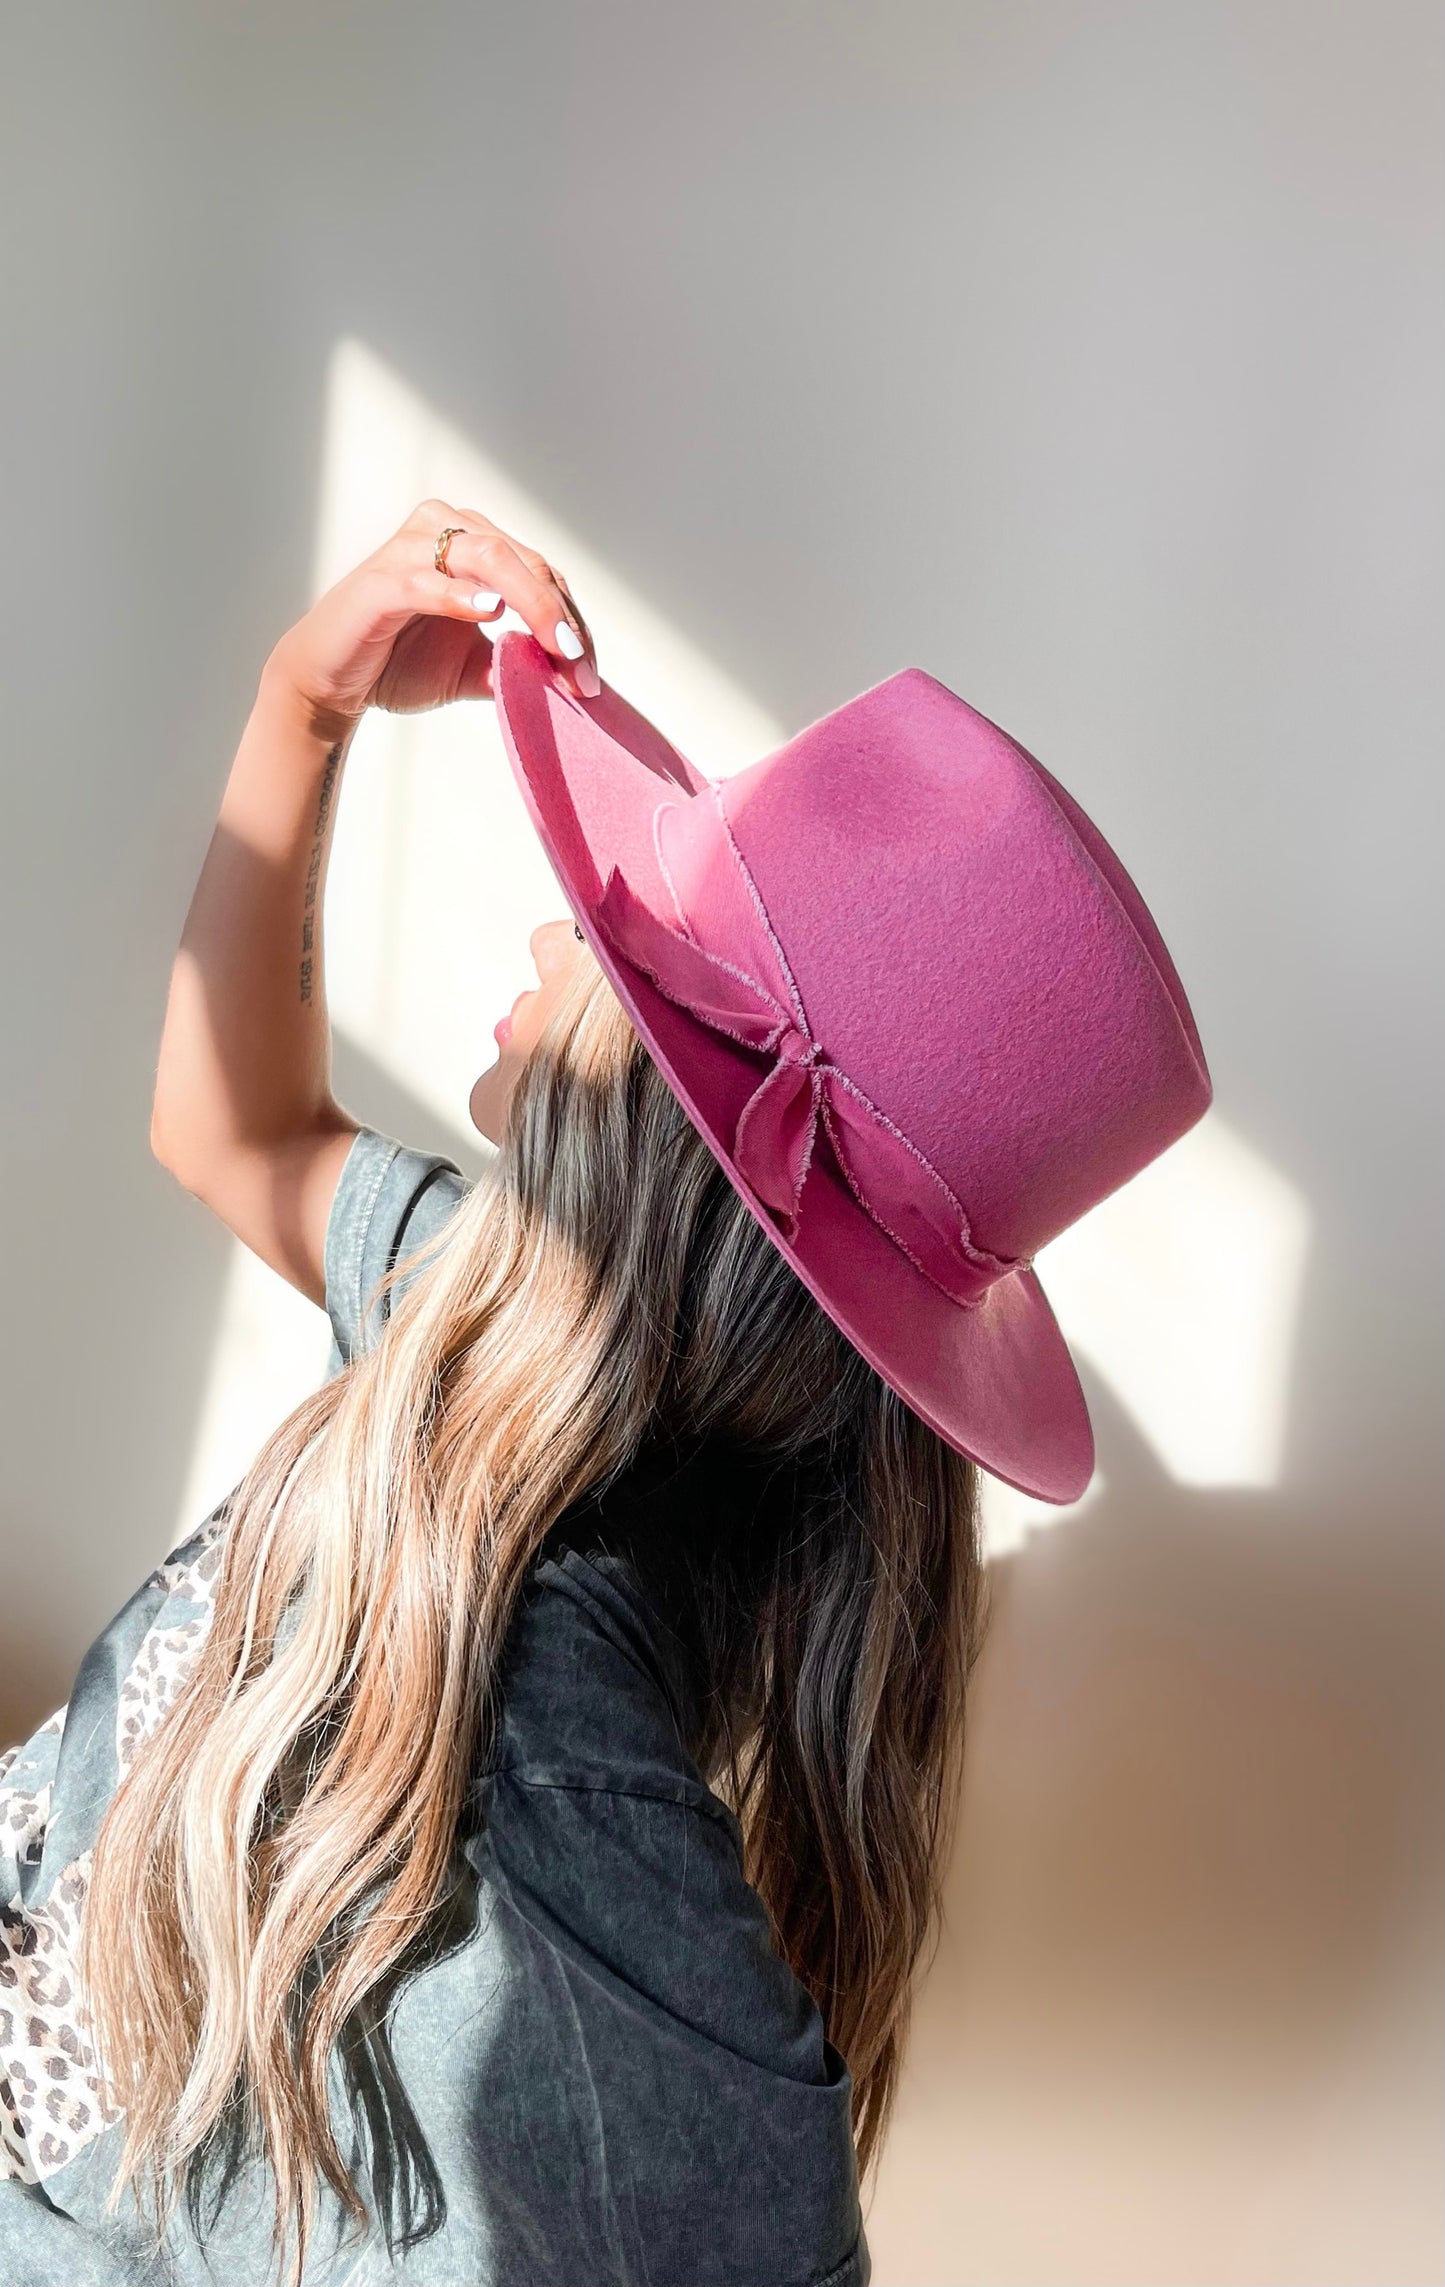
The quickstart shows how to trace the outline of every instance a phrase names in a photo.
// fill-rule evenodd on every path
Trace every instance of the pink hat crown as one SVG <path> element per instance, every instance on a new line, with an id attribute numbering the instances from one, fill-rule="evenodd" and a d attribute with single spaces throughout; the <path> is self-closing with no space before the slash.
<path id="1" fill-rule="evenodd" d="M 736 1142 L 742 1172 L 788 1166 L 787 1192 L 755 1177 L 752 1185 L 791 1231 L 802 1217 L 811 1155 L 825 1134 L 861 1206 L 960 1302 L 1031 1259 L 1037 1249 L 1133 1174 L 1197 1119 L 1209 1096 L 1194 1020 L 1156 928 L 1113 852 L 1040 765 L 1001 730 L 921 670 L 906 670 L 864 693 L 735 777 L 657 804 L 652 833 L 671 909 L 648 926 L 623 910 L 631 888 L 614 868 L 598 922 L 670 998 L 774 1064 L 741 1112 Z M 957 1231 L 956 1265 L 920 1234 L 919 1218 Z M 670 954 L 656 923 L 711 964 Z M 768 1145 L 750 1150 L 750 1133 L 767 1119 Z"/>

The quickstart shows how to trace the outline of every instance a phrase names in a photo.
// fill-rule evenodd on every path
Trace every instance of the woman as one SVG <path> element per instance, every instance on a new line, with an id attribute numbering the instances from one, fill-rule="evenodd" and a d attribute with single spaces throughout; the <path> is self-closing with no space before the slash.
<path id="1" fill-rule="evenodd" d="M 160 1159 L 252 1249 L 331 1313 L 341 1369 L 276 1432 L 231 1500 L 147 1582 L 87 1656 L 69 1706 L 0 1772 L 11 1846 L 0 1970 L 0 2281 L 467 2279 L 514 2287 L 867 2281 L 857 2189 L 889 2118 L 914 1976 L 936 1905 L 980 1618 L 977 1465 L 1055 1501 L 1083 1490 L 1093 1451 L 1078 1381 L 1031 1266 L 1034 1249 L 1166 1146 L 1209 1102 L 1199 1038 L 1158 931 L 1113 853 L 1055 780 L 984 717 L 916 669 L 888 679 L 723 787 L 710 786 L 599 678 L 589 632 L 559 574 L 481 516 L 432 501 L 283 637 L 267 665 L 186 926 L 165 1021 L 152 1132 Z M 499 1154 L 470 1194 L 453 1166 L 358 1126 L 332 1098 L 320 930 L 328 836 L 347 746 L 361 713 L 488 694 L 573 915 L 533 936 L 539 982 L 504 1021 L 470 1109 Z M 532 632 L 487 638 L 507 604 Z"/>

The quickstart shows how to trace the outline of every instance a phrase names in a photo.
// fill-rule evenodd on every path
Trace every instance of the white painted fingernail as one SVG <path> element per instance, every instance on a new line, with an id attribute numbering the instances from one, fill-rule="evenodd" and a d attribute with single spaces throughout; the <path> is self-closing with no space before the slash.
<path id="1" fill-rule="evenodd" d="M 496 611 L 503 601 L 501 594 L 493 591 L 479 590 L 474 593 L 471 599 L 471 608 L 480 614 L 488 615 Z"/>
<path id="2" fill-rule="evenodd" d="M 558 622 L 555 632 L 555 641 L 558 649 L 568 660 L 576 660 L 582 657 L 585 650 L 585 645 L 570 623 L 565 620 Z"/>

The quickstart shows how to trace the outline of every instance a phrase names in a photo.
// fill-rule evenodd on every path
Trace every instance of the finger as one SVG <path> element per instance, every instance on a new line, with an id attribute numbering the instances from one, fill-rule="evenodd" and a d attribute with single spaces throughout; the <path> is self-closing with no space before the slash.
<path id="1" fill-rule="evenodd" d="M 492 590 L 481 591 L 474 587 L 471 577 L 458 577 L 436 571 L 431 561 L 417 562 L 393 575 L 391 582 L 399 608 L 415 613 L 469 622 L 480 627 L 499 617 L 511 599 Z"/>
<path id="2" fill-rule="evenodd" d="M 600 690 L 591 636 L 565 585 L 540 553 L 526 546 L 477 511 L 432 498 L 420 504 L 381 554 L 417 569 L 424 554 L 433 566 L 442 533 L 451 532 L 444 560 L 446 570 L 469 595 L 468 602 L 479 623 L 497 618 L 510 605 L 554 660 L 564 678 L 580 696 L 595 697 Z"/>
<path id="3" fill-rule="evenodd" d="M 503 587 L 477 586 L 478 619 L 496 617 L 510 603 L 552 654 L 569 660 L 577 654 L 564 633 L 569 619 L 588 656 L 596 663 L 592 639 L 567 583 L 542 554 L 499 527 L 482 513 L 433 497 L 419 504 L 389 546 L 430 539 L 433 565 L 443 534 L 451 534 L 444 559 L 444 570 L 459 577 L 475 570 L 490 546 L 498 549 L 500 562 L 510 565 L 509 550 L 532 583 L 530 602 L 525 595 L 515 597 Z M 562 630 L 561 644 L 548 639 Z"/>
<path id="4" fill-rule="evenodd" d="M 570 599 L 544 560 L 493 526 L 479 530 L 466 526 L 451 541 L 446 558 L 447 570 L 455 580 L 467 582 L 478 599 L 477 618 L 490 618 L 505 605 L 516 611 L 550 655 L 570 668 L 589 651 L 588 639 Z"/>
<path id="5" fill-rule="evenodd" d="M 596 657 L 595 642 L 567 581 L 560 571 L 553 569 L 551 575 L 566 600 L 572 618 L 585 644 L 588 657 L 595 664 Z"/>

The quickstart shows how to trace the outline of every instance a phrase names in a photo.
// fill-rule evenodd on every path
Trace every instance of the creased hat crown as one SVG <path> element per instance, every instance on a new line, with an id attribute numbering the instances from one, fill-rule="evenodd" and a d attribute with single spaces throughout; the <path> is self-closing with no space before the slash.
<path id="1" fill-rule="evenodd" d="M 813 1038 L 918 1148 L 964 1202 L 975 1240 L 997 1257 L 1025 1259 L 1155 1156 L 1198 1118 L 1210 1095 L 1196 1030 L 1171 960 L 1118 860 L 1057 784 L 1015 741 L 921 669 L 893 675 L 716 788 L 716 799 L 667 800 L 658 807 L 655 839 L 679 912 L 699 941 L 739 954 L 751 943 L 749 876 L 795 977 Z"/>

